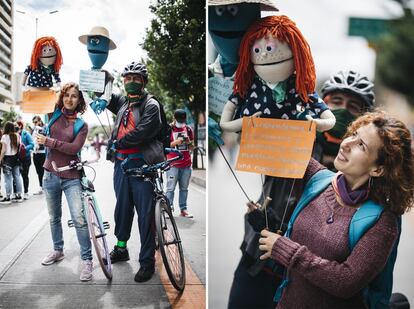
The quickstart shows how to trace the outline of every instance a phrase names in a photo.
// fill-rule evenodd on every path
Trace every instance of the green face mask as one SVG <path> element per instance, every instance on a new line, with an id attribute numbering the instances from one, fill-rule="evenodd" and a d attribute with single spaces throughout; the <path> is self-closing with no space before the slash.
<path id="1" fill-rule="evenodd" d="M 142 94 L 144 88 L 144 84 L 143 83 L 135 82 L 130 82 L 124 85 L 125 91 L 126 91 L 128 95 L 138 95 Z"/>
<path id="2" fill-rule="evenodd" d="M 326 132 L 333 137 L 340 139 L 343 137 L 346 132 L 347 128 L 351 122 L 355 120 L 356 117 L 349 112 L 348 110 L 344 109 L 335 109 L 337 110 L 332 110 L 332 112 L 336 118 L 336 122 L 334 127 Z M 335 156 L 339 150 L 339 144 L 330 142 L 328 142 L 324 133 L 325 132 L 317 132 L 317 138 L 318 142 L 322 145 L 324 154 Z"/>

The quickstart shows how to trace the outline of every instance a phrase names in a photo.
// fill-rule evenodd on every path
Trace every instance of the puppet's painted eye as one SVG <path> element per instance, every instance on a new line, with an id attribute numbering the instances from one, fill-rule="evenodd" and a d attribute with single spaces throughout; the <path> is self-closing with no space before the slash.
<path id="1" fill-rule="evenodd" d="M 274 44 L 268 43 L 266 46 L 266 51 L 269 53 L 274 53 L 276 49 Z"/>
<path id="2" fill-rule="evenodd" d="M 93 45 L 98 45 L 100 41 L 99 38 L 95 37 L 90 39 L 90 43 Z"/>
<path id="3" fill-rule="evenodd" d="M 259 54 L 261 52 L 261 48 L 257 45 L 255 45 L 254 47 L 253 45 L 252 52 L 255 54 Z"/>
<path id="4" fill-rule="evenodd" d="M 216 6 L 215 9 L 216 13 L 218 16 L 222 16 L 226 9 L 226 7 L 224 6 Z"/>
<path id="5" fill-rule="evenodd" d="M 227 11 L 233 16 L 237 15 L 238 11 L 238 6 L 236 5 L 228 5 L 227 7 Z"/>

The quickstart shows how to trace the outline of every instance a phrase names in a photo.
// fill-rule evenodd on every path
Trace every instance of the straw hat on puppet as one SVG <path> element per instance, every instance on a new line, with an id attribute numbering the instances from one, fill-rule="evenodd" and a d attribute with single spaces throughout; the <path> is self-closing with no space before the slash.
<path id="1" fill-rule="evenodd" d="M 112 41 L 109 35 L 109 31 L 104 27 L 100 26 L 94 26 L 90 31 L 90 33 L 79 36 L 79 41 L 86 45 L 87 45 L 87 41 L 89 36 L 101 36 L 105 37 L 109 39 L 109 49 L 112 50 L 116 48 L 116 44 Z"/>
<path id="2" fill-rule="evenodd" d="M 208 5 L 211 6 L 228 5 L 232 4 L 249 3 L 259 3 L 261 6 L 261 10 L 264 11 L 279 11 L 278 9 L 273 2 L 274 1 L 268 0 L 208 0 Z"/>

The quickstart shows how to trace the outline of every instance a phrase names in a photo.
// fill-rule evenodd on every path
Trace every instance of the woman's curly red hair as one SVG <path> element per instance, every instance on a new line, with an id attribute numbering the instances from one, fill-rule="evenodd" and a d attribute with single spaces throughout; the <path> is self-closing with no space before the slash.
<path id="1" fill-rule="evenodd" d="M 303 101 L 308 102 L 308 94 L 314 92 L 316 76 L 314 63 L 310 47 L 295 23 L 286 16 L 282 15 L 280 16 L 270 16 L 262 18 L 257 21 L 249 27 L 242 40 L 239 51 L 240 61 L 236 72 L 233 90 L 235 94 L 239 94 L 242 98 L 247 94 L 248 88 L 252 82 L 255 74 L 253 66 L 250 57 L 252 47 L 255 41 L 261 38 L 272 36 L 276 38 L 282 42 L 286 42 L 292 50 L 294 60 L 296 75 L 296 90 Z"/>
<path id="2" fill-rule="evenodd" d="M 412 148 L 412 138 L 410 132 L 402 122 L 380 111 L 367 113 L 355 120 L 349 127 L 345 138 L 351 135 L 361 127 L 372 124 L 376 127 L 379 138 L 382 142 L 382 146 L 378 150 L 378 154 L 377 162 L 378 166 L 382 166 L 384 171 L 382 176 L 378 177 L 373 177 L 370 192 L 370 198 L 396 214 L 401 215 L 412 207 L 414 202 L 414 154 Z"/>
<path id="3" fill-rule="evenodd" d="M 55 48 L 56 52 L 56 60 L 54 64 L 54 69 L 56 73 L 58 73 L 60 69 L 63 62 L 61 51 L 59 46 L 55 38 L 51 36 L 47 37 L 42 37 L 37 39 L 34 44 L 31 57 L 31 63 L 30 65 L 32 70 L 37 70 L 39 66 L 39 59 L 41 55 L 42 47 L 46 45 L 49 45 Z"/>

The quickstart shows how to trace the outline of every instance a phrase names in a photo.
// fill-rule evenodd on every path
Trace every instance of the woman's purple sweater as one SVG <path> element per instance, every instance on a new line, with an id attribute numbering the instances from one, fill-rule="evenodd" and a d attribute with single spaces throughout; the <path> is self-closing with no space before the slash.
<path id="1" fill-rule="evenodd" d="M 58 167 L 69 165 L 70 161 L 78 159 L 77 154 L 82 148 L 85 142 L 88 131 L 88 127 L 86 122 L 74 139 L 73 134 L 74 120 L 69 120 L 63 114 L 53 124 L 50 129 L 50 137 L 46 138 L 45 146 L 48 147 L 48 154 L 45 162 L 43 166 L 46 170 L 62 178 L 76 179 L 81 177 L 80 171 L 74 169 L 61 172 L 56 172 L 53 168 L 51 162 L 55 161 Z"/>
<path id="2" fill-rule="evenodd" d="M 276 308 L 365 308 L 361 291 L 384 267 L 398 234 L 396 216 L 389 211 L 385 211 L 377 222 L 359 241 L 351 252 L 348 245 L 348 234 L 350 221 L 357 208 L 342 206 L 338 203 L 332 185 L 329 185 L 327 189 L 302 210 L 294 223 L 291 238 L 281 237 L 275 242 L 272 251 L 271 258 L 288 268 L 289 285 L 288 283 Z M 305 174 L 305 183 L 319 170 L 324 167 L 312 159 Z M 330 224 L 325 223 L 331 212 L 334 208 L 334 222 Z"/>

